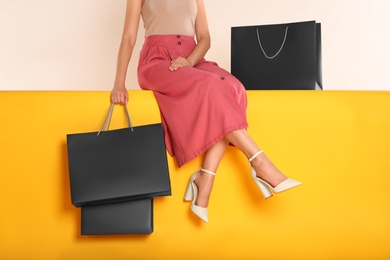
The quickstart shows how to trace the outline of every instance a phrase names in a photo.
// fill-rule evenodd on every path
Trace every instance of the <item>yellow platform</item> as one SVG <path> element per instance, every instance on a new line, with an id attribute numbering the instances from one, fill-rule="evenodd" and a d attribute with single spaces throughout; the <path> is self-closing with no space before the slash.
<path id="1" fill-rule="evenodd" d="M 190 203 L 182 201 L 189 176 L 200 166 L 201 158 L 197 158 L 178 170 L 173 158 L 168 157 L 173 196 L 155 199 L 154 212 L 154 233 L 150 235 L 80 237 L 80 211 L 71 204 L 67 163 L 66 134 L 98 130 L 109 105 L 109 92 L 2 92 L 0 97 L 0 259 L 83 259 L 269 259 L 390 259 L 390 92 L 285 91 L 248 91 L 248 117 L 250 134 L 273 161 L 285 174 L 303 182 L 301 186 L 264 200 L 251 178 L 245 156 L 233 147 L 229 147 L 218 171 L 209 207 L 209 223 L 203 223 L 189 211 Z M 129 108 L 134 125 L 160 122 L 159 111 L 151 92 L 131 90 Z M 112 128 L 125 127 L 125 119 L 121 109 L 115 108 Z"/>

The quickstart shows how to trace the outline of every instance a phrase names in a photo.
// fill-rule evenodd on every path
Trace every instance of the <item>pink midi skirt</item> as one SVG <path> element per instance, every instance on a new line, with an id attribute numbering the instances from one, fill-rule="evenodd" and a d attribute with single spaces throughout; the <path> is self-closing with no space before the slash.
<path id="1" fill-rule="evenodd" d="M 169 68 L 172 60 L 181 57 L 187 57 L 192 51 L 196 45 L 194 37 L 179 35 L 153 35 L 146 38 L 140 56 L 138 67 L 138 79 L 140 86 L 143 90 L 152 90 L 159 107 L 164 131 L 166 147 L 170 155 L 175 157 L 179 167 L 196 157 L 202 154 L 219 141 L 230 131 L 247 128 L 246 112 L 247 100 L 245 88 L 236 78 L 213 62 L 202 60 L 193 67 L 183 67 L 171 72 Z"/>

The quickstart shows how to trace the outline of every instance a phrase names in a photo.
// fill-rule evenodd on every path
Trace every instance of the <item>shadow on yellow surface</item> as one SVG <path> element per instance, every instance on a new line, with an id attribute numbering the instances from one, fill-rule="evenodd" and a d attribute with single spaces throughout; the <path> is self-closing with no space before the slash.
<path id="1" fill-rule="evenodd" d="M 154 233 L 150 235 L 104 236 L 80 236 L 80 210 L 71 205 L 65 134 L 98 130 L 109 107 L 109 92 L 0 92 L 1 129 L 0 142 L 0 259 L 267 259 L 389 259 L 390 220 L 390 92 L 282 91 L 248 91 L 248 109 L 249 133 L 280 169 L 289 176 L 303 182 L 301 186 L 264 200 L 251 178 L 245 156 L 233 147 L 229 147 L 218 171 L 209 208 L 210 223 L 203 223 L 189 211 L 190 203 L 182 201 L 189 176 L 200 166 L 201 156 L 178 169 L 173 158 L 168 157 L 173 196 L 154 199 Z M 128 106 L 134 125 L 139 125 L 160 122 L 159 112 L 152 93 L 145 91 L 130 91 L 130 102 Z M 124 114 L 116 108 L 110 128 L 120 128 L 126 125 Z"/>

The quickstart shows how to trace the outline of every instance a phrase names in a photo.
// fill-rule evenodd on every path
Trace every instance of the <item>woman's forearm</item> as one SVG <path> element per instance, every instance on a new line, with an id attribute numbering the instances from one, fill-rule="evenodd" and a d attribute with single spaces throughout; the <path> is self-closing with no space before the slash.
<path id="1" fill-rule="evenodd" d="M 125 84 L 128 66 L 131 58 L 134 47 L 134 44 L 130 42 L 130 41 L 126 39 L 122 39 L 119 50 L 117 60 L 116 75 L 114 85 L 114 87 L 125 87 Z"/>
<path id="2" fill-rule="evenodd" d="M 210 43 L 210 37 L 203 37 L 198 41 L 197 45 L 192 52 L 187 58 L 187 60 L 192 64 L 190 65 L 195 66 L 199 61 L 203 59 L 210 48 L 211 44 Z"/>

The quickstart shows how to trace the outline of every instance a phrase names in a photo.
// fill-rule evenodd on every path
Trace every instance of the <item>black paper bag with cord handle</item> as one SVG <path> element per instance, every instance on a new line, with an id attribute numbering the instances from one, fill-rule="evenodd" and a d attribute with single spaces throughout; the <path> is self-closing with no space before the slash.
<path id="1" fill-rule="evenodd" d="M 155 197 L 171 195 L 171 188 L 162 123 L 132 127 L 126 105 L 125 107 L 129 127 L 120 129 L 108 130 L 114 107 L 112 103 L 100 131 L 96 132 L 67 134 L 68 161 L 72 204 L 76 207 L 139 199 L 150 199 Z"/>
<path id="2" fill-rule="evenodd" d="M 291 23 L 251 26 L 231 27 L 231 73 L 241 81 L 247 90 L 318 90 L 323 89 L 322 79 L 321 52 L 321 24 L 313 21 Z"/>

